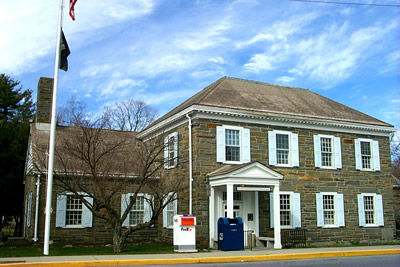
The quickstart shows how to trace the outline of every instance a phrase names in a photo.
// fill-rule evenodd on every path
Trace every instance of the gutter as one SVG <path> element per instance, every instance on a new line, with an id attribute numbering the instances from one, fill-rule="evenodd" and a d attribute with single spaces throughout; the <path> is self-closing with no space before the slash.
<path id="1" fill-rule="evenodd" d="M 190 116 L 188 115 L 190 114 L 186 114 L 186 116 L 188 119 L 189 137 L 189 214 L 192 214 L 192 184 L 193 180 L 192 175 L 192 121 Z"/>
<path id="2" fill-rule="evenodd" d="M 40 173 L 37 177 L 36 188 L 36 198 L 35 215 L 35 221 L 34 234 L 33 241 L 36 242 L 38 241 L 38 222 L 39 206 L 39 202 L 40 184 Z"/>

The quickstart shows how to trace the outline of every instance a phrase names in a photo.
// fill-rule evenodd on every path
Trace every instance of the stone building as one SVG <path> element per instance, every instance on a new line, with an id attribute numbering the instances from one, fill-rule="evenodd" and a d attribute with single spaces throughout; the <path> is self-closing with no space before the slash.
<path id="1" fill-rule="evenodd" d="M 307 229 L 307 244 L 324 245 L 364 243 L 372 244 L 389 242 L 394 238 L 395 229 L 389 136 L 394 130 L 393 126 L 305 89 L 287 87 L 227 77 L 223 77 L 163 116 L 135 137 L 147 141 L 157 136 L 165 136 L 164 167 L 170 177 L 185 177 L 184 187 L 179 193 L 179 199 L 165 211 L 160 222 L 156 227 L 155 239 L 172 240 L 172 214 L 195 214 L 197 219 L 196 234 L 198 248 L 216 247 L 217 237 L 217 222 L 220 217 L 239 217 L 243 218 L 244 230 L 253 230 L 258 240 L 273 239 L 274 249 L 282 248 L 281 233 L 293 229 Z M 34 185 L 27 182 L 26 193 L 27 203 L 31 200 L 30 192 L 34 192 Z M 88 228 L 73 230 L 84 232 L 87 237 L 84 241 L 89 243 L 91 239 Z M 92 228 L 101 227 L 93 217 Z M 27 205 L 27 214 L 31 214 L 34 208 Z M 32 238 L 31 232 L 26 231 L 26 238 Z M 67 229 L 53 234 L 67 234 Z"/>

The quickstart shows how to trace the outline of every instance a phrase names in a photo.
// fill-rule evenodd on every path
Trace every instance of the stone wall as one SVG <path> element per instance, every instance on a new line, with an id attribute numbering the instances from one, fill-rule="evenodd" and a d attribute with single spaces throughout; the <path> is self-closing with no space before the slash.
<path id="1" fill-rule="evenodd" d="M 195 188 L 193 210 L 197 217 L 198 226 L 196 231 L 198 246 L 204 248 L 208 247 L 208 201 L 206 187 L 207 183 L 206 178 L 209 173 L 225 165 L 216 161 L 216 125 L 231 125 L 249 128 L 251 132 L 251 161 L 260 161 L 268 166 L 268 130 L 283 130 L 298 133 L 299 137 L 299 146 L 300 166 L 296 168 L 270 167 L 285 176 L 280 185 L 280 191 L 292 191 L 300 193 L 301 197 L 302 223 L 302 228 L 307 230 L 308 243 L 315 245 L 330 245 L 338 243 L 379 243 L 391 241 L 393 237 L 395 227 L 391 178 L 389 139 L 386 137 L 370 136 L 282 127 L 269 127 L 264 125 L 244 124 L 211 120 L 198 119 L 194 121 L 193 132 L 193 176 L 194 180 L 193 187 Z M 317 228 L 316 211 L 316 201 L 315 194 L 320 192 L 336 192 L 344 195 L 345 222 L 347 226 L 343 228 L 331 229 Z M 331 170 L 315 168 L 314 163 L 313 134 L 327 134 L 341 137 L 342 161 L 343 168 L 339 170 Z M 361 193 L 374 193 L 381 194 L 383 198 L 385 227 L 359 228 L 358 216 L 357 195 Z M 369 138 L 379 141 L 381 172 L 356 171 L 355 167 L 354 138 Z M 260 235 L 272 235 L 269 223 L 269 194 L 259 194 L 260 216 Z"/>

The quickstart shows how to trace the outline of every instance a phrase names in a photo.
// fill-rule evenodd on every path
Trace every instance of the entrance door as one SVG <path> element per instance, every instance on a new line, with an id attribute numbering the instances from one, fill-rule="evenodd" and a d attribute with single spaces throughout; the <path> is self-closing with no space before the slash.
<path id="1" fill-rule="evenodd" d="M 238 204 L 234 204 L 233 207 L 233 216 L 234 218 L 238 217 L 242 217 L 241 214 L 241 206 Z M 227 205 L 225 202 L 224 207 L 224 217 L 227 217 Z"/>

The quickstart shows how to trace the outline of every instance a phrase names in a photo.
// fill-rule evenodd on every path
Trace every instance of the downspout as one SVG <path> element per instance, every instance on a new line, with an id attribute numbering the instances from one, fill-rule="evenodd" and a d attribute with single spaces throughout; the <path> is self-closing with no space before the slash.
<path id="1" fill-rule="evenodd" d="M 39 206 L 39 202 L 40 184 L 40 175 L 39 173 L 37 177 L 36 188 L 36 198 L 35 215 L 35 223 L 34 234 L 33 241 L 36 242 L 38 241 L 37 235 L 38 233 L 38 222 Z"/>
<path id="2" fill-rule="evenodd" d="M 208 196 L 207 199 L 207 204 L 208 214 L 207 218 L 208 232 L 208 251 L 210 251 L 210 196 Z M 208 174 L 206 178 L 207 186 L 208 188 L 209 186 L 209 178 Z"/>
<path id="3" fill-rule="evenodd" d="M 192 214 L 192 181 L 193 183 L 192 174 L 192 121 L 190 116 L 188 115 L 190 114 L 186 114 L 186 116 L 188 119 L 189 137 L 189 214 Z"/>

